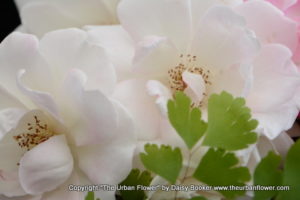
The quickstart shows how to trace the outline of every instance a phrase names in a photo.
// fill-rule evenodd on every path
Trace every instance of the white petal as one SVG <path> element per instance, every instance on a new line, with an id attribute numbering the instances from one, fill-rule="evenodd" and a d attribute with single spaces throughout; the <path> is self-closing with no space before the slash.
<path id="1" fill-rule="evenodd" d="M 63 0 L 46 1 L 33 0 L 29 1 L 28 0 L 19 4 L 21 8 L 20 9 L 21 14 L 22 22 L 29 31 L 40 36 L 44 35 L 43 34 L 53 30 L 71 27 L 81 27 L 88 24 L 92 25 L 93 24 L 113 24 L 117 23 L 116 12 L 116 8 L 118 0 L 109 1 L 105 0 L 75 0 L 71 2 Z"/>
<path id="2" fill-rule="evenodd" d="M 299 73 L 296 66 L 291 62 L 291 53 L 288 48 L 280 45 L 264 45 L 264 46 L 260 54 L 255 61 L 254 66 L 254 78 L 253 87 L 250 93 L 247 97 L 247 103 L 253 111 L 261 113 L 266 112 L 273 112 L 272 109 L 277 110 L 279 107 L 288 102 L 292 99 L 297 89 L 300 85 L 300 78 Z"/>
<path id="3" fill-rule="evenodd" d="M 282 132 L 279 136 L 275 138 L 272 142 L 276 150 L 284 159 L 287 154 L 290 148 L 294 143 L 293 139 L 285 132 Z"/>
<path id="4" fill-rule="evenodd" d="M 297 28 L 297 24 L 288 18 L 284 16 L 282 12 L 273 6 L 269 3 L 264 1 L 249 1 L 244 3 L 237 7 L 237 12 L 246 18 L 247 23 L 250 29 L 254 30 L 260 40 L 265 43 L 280 43 L 290 48 L 291 51 L 295 51 L 298 41 Z"/>
<path id="5" fill-rule="evenodd" d="M 150 36 L 143 38 L 138 44 L 137 42 L 135 57 L 134 55 L 133 64 L 134 70 L 141 73 L 145 76 L 155 76 L 162 77 L 160 76 L 167 77 L 167 70 L 170 68 L 175 67 L 176 64 L 179 64 L 179 54 L 177 50 L 171 41 L 164 37 L 154 36 Z"/>
<path id="6" fill-rule="evenodd" d="M 23 84 L 21 78 L 22 80 L 23 76 L 26 72 L 25 70 L 20 70 L 18 73 L 17 80 L 17 84 L 20 90 L 27 96 L 39 107 L 46 110 L 59 120 L 60 118 L 60 116 L 58 107 L 56 103 L 50 94 L 48 93 L 34 90 L 28 87 Z"/>
<path id="7" fill-rule="evenodd" d="M 235 6 L 242 3 L 242 0 L 191 0 L 191 4 L 193 21 L 194 27 L 197 27 L 201 18 L 205 15 L 209 8 L 210 8 L 216 5 L 217 5 Z"/>
<path id="8" fill-rule="evenodd" d="M 220 6 L 215 6 L 210 9 L 201 21 L 193 42 L 193 52 L 195 52 L 201 65 L 207 68 L 219 69 L 229 67 L 235 64 L 243 63 L 251 61 L 259 50 L 259 44 L 253 33 L 248 30 L 244 19 L 240 16 L 236 14 L 230 9 L 228 7 Z"/>
<path id="9" fill-rule="evenodd" d="M 25 108 L 25 106 L 9 92 L 4 88 L 0 85 L 0 98 L 1 100 L 0 105 L 0 109 L 3 109 L 11 107 L 18 108 Z"/>
<path id="10" fill-rule="evenodd" d="M 133 36 L 136 41 L 140 40 L 144 37 L 150 35 L 157 35 L 169 38 L 177 47 L 183 51 L 186 49 L 188 42 L 191 38 L 191 24 L 192 22 L 190 10 L 190 5 L 189 1 L 181 0 L 175 0 L 171 1 L 167 0 L 154 0 L 150 1 L 146 0 L 122 0 L 119 5 L 118 10 L 119 16 L 121 23 L 129 33 Z"/>
<path id="11" fill-rule="evenodd" d="M 148 90 L 149 94 L 149 95 L 157 97 L 156 98 L 156 103 L 160 109 L 162 114 L 166 116 L 167 116 L 167 106 L 168 100 L 172 99 L 172 95 L 169 89 L 160 82 L 155 80 L 152 80 L 148 81 L 146 86 Z"/>
<path id="12" fill-rule="evenodd" d="M 159 127 L 159 121 L 161 117 L 160 112 L 155 103 L 155 99 L 147 93 L 146 84 L 147 80 L 141 80 L 133 79 L 131 80 L 123 81 L 117 85 L 114 95 L 114 98 L 120 101 L 130 112 L 134 119 L 136 126 L 139 140 L 149 140 L 153 139 L 157 136 Z"/>
<path id="13" fill-rule="evenodd" d="M 128 33 L 119 25 L 113 26 L 89 26 L 84 28 L 88 30 L 89 37 L 89 41 L 96 44 L 104 47 L 107 52 L 110 59 L 116 68 L 118 81 L 119 80 L 127 79 L 132 76 L 132 59 L 134 55 L 134 45 Z"/>
<path id="14" fill-rule="evenodd" d="M 20 182 L 25 191 L 30 194 L 40 194 L 44 192 L 50 191 L 55 189 L 67 180 L 71 174 L 73 167 L 73 160 L 72 155 L 68 146 L 67 145 L 65 136 L 62 135 L 58 136 L 54 136 L 30 150 L 23 156 L 20 162 L 19 173 L 20 178 Z"/>
<path id="15" fill-rule="evenodd" d="M 48 192 L 44 194 L 43 195 L 42 200 L 83 200 L 85 196 L 85 193 L 83 192 L 70 191 L 69 188 L 70 185 L 74 185 L 79 186 L 77 185 L 83 186 L 82 184 L 84 183 L 80 182 L 79 174 L 78 174 L 75 169 L 70 177 L 63 185 L 59 186 L 59 188 L 53 191 Z"/>
<path id="16" fill-rule="evenodd" d="M 70 99 L 69 109 L 73 108 L 77 110 L 70 112 L 75 115 L 74 120 L 70 125 L 72 128 L 71 133 L 74 137 L 75 141 L 77 145 L 85 145 L 88 143 L 99 143 L 99 141 L 104 143 L 114 138 L 114 134 L 111 131 L 115 129 L 117 122 L 117 115 L 116 110 L 111 100 L 106 97 L 102 92 L 95 90 L 84 90 L 84 81 L 85 77 L 82 71 L 73 69 L 69 74 L 65 82 L 65 92 Z"/>
<path id="17" fill-rule="evenodd" d="M 88 34 L 85 32 L 78 29 L 68 29 L 64 30 L 55 31 L 48 33 L 41 39 L 40 50 L 47 62 L 51 64 L 52 69 L 56 76 L 58 84 L 63 80 L 67 73 L 70 69 L 75 68 L 79 69 L 85 72 L 89 78 L 87 83 L 85 87 L 90 90 L 98 89 L 105 93 L 111 93 L 114 87 L 116 80 L 116 76 L 115 71 L 106 54 L 104 49 L 102 47 L 92 44 L 88 42 Z"/>
<path id="18" fill-rule="evenodd" d="M 31 35 L 19 33 L 12 33 L 1 43 L 0 48 L 0 67 L 1 71 L 0 78 L 1 85 L 17 98 L 21 100 L 26 105 L 32 105 L 24 97 L 20 92 L 16 84 L 16 79 L 17 73 L 20 69 L 24 69 L 28 72 L 28 76 L 25 83 L 36 89 L 43 89 L 47 88 L 48 82 L 51 82 L 51 77 L 48 66 L 39 54 L 38 46 L 38 42 L 37 38 Z"/>
<path id="19" fill-rule="evenodd" d="M 291 103 L 292 104 L 287 103 L 286 105 L 279 106 L 279 107 L 269 112 L 263 112 L 261 113 L 257 112 L 253 112 L 253 118 L 257 119 L 259 122 L 258 128 L 262 131 L 261 132 L 271 140 L 275 138 L 283 131 L 285 131 L 291 128 L 299 112 L 299 110 Z"/>
<path id="20" fill-rule="evenodd" d="M 184 91 L 192 100 L 195 104 L 196 103 L 200 102 L 203 98 L 204 94 L 206 90 L 205 85 L 205 83 L 201 75 L 191 73 L 187 71 L 186 71 L 182 74 L 182 78 L 183 80 L 187 85 L 188 86 Z"/>
<path id="21" fill-rule="evenodd" d="M 12 128 L 16 127 L 18 122 L 25 113 L 27 111 L 23 109 L 11 108 L 7 108 L 9 109 L 4 109 L 0 110 L 0 140 L 1 140 L 3 136 L 7 133 L 12 130 Z"/>
<path id="22" fill-rule="evenodd" d="M 104 143 L 100 141 L 100 143 L 96 145 L 90 145 L 78 148 L 79 162 L 79 166 L 94 184 L 110 184 L 114 185 L 120 183 L 129 173 L 132 167 L 133 152 L 134 152 L 136 142 L 135 139 L 133 122 L 131 118 L 128 114 L 126 110 L 119 104 L 115 102 L 118 112 L 118 123 L 116 131 L 115 129 L 114 139 L 109 142 Z"/>

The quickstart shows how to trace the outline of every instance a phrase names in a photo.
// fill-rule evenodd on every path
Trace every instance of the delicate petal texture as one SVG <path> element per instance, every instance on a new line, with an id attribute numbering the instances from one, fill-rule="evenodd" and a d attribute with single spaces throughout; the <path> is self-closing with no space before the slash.
<path id="1" fill-rule="evenodd" d="M 289 101 L 293 97 L 296 90 L 299 87 L 300 81 L 299 73 L 297 68 L 290 60 L 292 55 L 290 51 L 286 47 L 279 45 L 272 44 L 274 45 L 264 45 L 264 46 L 260 54 L 257 58 L 254 63 L 254 84 L 252 90 L 247 98 L 247 102 L 249 106 L 253 109 L 253 112 L 262 112 L 278 108 L 279 107 Z"/>
<path id="2" fill-rule="evenodd" d="M 243 97 L 247 95 L 252 86 L 253 82 L 253 67 L 246 64 L 242 64 L 240 65 L 235 65 L 225 69 L 220 70 L 219 73 L 215 74 L 215 75 L 212 80 L 213 83 L 210 89 L 212 91 L 209 93 L 221 93 L 222 91 L 226 91 L 237 97 L 241 96 Z"/>
<path id="3" fill-rule="evenodd" d="M 292 103 L 289 102 L 272 110 L 267 112 L 257 112 L 253 111 L 253 117 L 259 121 L 258 131 L 259 130 L 270 139 L 273 139 L 277 137 L 282 131 L 283 130 L 287 130 L 291 128 L 294 123 L 297 116 L 299 112 L 298 108 Z"/>
<path id="4" fill-rule="evenodd" d="M 289 19 L 281 12 L 275 7 L 270 4 L 263 1 L 249 1 L 236 8 L 237 12 L 246 18 L 247 23 L 250 28 L 254 30 L 260 40 L 265 43 L 279 43 L 289 47 L 292 52 L 295 51 L 298 44 L 297 25 L 295 22 Z"/>
<path id="5" fill-rule="evenodd" d="M 206 14 L 207 10 L 215 5 L 219 5 L 234 6 L 241 4 L 244 1 L 242 0 L 191 0 L 191 4 L 193 23 L 194 27 L 197 27 L 199 24 L 199 22 L 204 15 Z"/>
<path id="6" fill-rule="evenodd" d="M 12 108 L 9 108 L 5 109 L 1 109 L 0 112 L 0 139 L 13 128 L 16 127 L 17 124 L 20 119 L 25 113 L 26 112 L 24 109 Z"/>
<path id="7" fill-rule="evenodd" d="M 22 22 L 26 29 L 26 30 L 39 36 L 41 36 L 45 33 L 54 30 L 63 28 L 74 27 L 81 27 L 85 25 L 117 24 L 118 22 L 116 15 L 116 8 L 119 0 L 64 0 L 41 0 L 16 0 L 20 11 Z"/>
<path id="8" fill-rule="evenodd" d="M 39 54 L 38 49 L 38 42 L 37 38 L 31 35 L 19 33 L 12 33 L 1 43 L 0 48 L 0 71 L 1 69 L 0 78 L 0 82 L 3 87 L 26 105 L 32 105 L 28 101 L 19 90 L 16 84 L 16 78 L 17 72 L 21 69 L 26 69 L 29 75 L 28 78 L 32 84 L 37 88 L 42 89 L 46 89 L 47 87 L 45 83 L 49 82 L 50 80 L 49 72 L 47 66 L 44 61 Z"/>
<path id="9" fill-rule="evenodd" d="M 246 24 L 243 18 L 237 15 L 229 8 L 221 6 L 215 6 L 209 10 L 205 16 L 201 20 L 197 33 L 193 42 L 193 52 L 197 55 L 200 65 L 209 68 L 214 68 L 218 69 L 230 67 L 235 64 L 246 62 L 250 62 L 256 54 L 259 49 L 259 45 L 256 39 L 250 31 L 246 28 Z"/>
<path id="10" fill-rule="evenodd" d="M 119 81 L 122 80 L 127 79 L 133 76 L 132 71 L 132 59 L 134 55 L 134 45 L 132 40 L 127 32 L 119 25 L 113 26 L 89 26 L 85 28 L 88 30 L 89 38 L 90 42 L 104 47 L 108 54 L 112 63 L 113 63 L 116 69 L 117 73 L 117 77 Z"/>
<path id="11" fill-rule="evenodd" d="M 297 22 L 298 22 L 298 26 L 300 22 L 300 1 L 298 0 L 297 2 L 290 7 L 285 11 L 286 15 Z"/>
<path id="12" fill-rule="evenodd" d="M 178 58 L 179 60 L 179 54 L 177 50 L 170 40 L 164 37 L 154 36 L 147 36 L 137 43 L 136 48 L 136 52 L 133 60 L 133 64 L 134 70 L 141 73 L 145 76 L 149 76 L 153 75 L 159 77 L 167 74 L 167 70 L 172 67 L 179 63 Z"/>
<path id="13" fill-rule="evenodd" d="M 78 149 L 79 166 L 94 184 L 110 184 L 114 185 L 120 183 L 129 173 L 132 167 L 132 159 L 135 146 L 134 139 L 134 129 L 133 122 L 131 118 L 123 106 L 116 102 L 115 105 L 117 109 L 118 113 L 118 122 L 116 130 L 112 130 L 112 134 L 116 136 L 113 140 L 104 142 L 100 141 L 99 144 L 93 145 L 84 146 Z M 122 167 L 120 169 L 120 163 L 122 163 Z"/>
<path id="14" fill-rule="evenodd" d="M 191 36 L 191 26 L 190 5 L 190 1 L 182 0 L 150 0 L 122 0 L 119 5 L 118 10 L 119 16 L 121 23 L 124 27 L 133 37 L 137 41 L 141 40 L 144 37 L 150 35 L 156 35 L 169 38 L 176 46 L 178 48 L 185 52 L 186 46 Z"/>
<path id="15" fill-rule="evenodd" d="M 168 88 L 165 86 L 160 82 L 156 80 L 151 80 L 147 82 L 147 88 L 149 95 L 157 97 L 156 98 L 156 103 L 159 107 L 161 111 L 161 113 L 165 116 L 167 116 L 167 104 L 168 100 L 172 99 L 172 95 Z"/>
<path id="16" fill-rule="evenodd" d="M 21 79 L 26 72 L 25 70 L 21 70 L 18 72 L 17 79 L 17 84 L 20 90 L 21 91 L 22 91 L 24 95 L 28 96 L 36 105 L 46 110 L 50 113 L 57 118 L 61 118 L 59 117 L 60 115 L 58 109 L 58 107 L 51 95 L 48 93 L 36 91 L 29 88 L 27 86 L 23 84 Z"/>
<path id="17" fill-rule="evenodd" d="M 85 193 L 83 192 L 70 191 L 69 188 L 70 185 L 81 185 L 82 183 L 80 180 L 79 173 L 78 173 L 75 171 L 74 171 L 69 179 L 56 190 L 44 194 L 42 199 L 45 200 L 83 200 L 85 196 Z"/>
<path id="18" fill-rule="evenodd" d="M 93 143 L 99 141 L 104 143 L 113 139 L 115 136 L 111 131 L 115 129 L 117 122 L 117 114 L 115 109 L 112 103 L 104 94 L 99 91 L 88 91 L 84 89 L 85 80 L 85 76 L 82 71 L 73 69 L 69 74 L 65 82 L 65 91 L 69 98 L 73 100 L 69 106 L 73 106 L 74 109 L 77 108 L 77 117 L 72 125 L 74 125 L 72 134 L 74 138 L 77 145 L 85 145 L 88 143 Z"/>
<path id="19" fill-rule="evenodd" d="M 19 176 L 20 174 L 20 182 L 25 191 L 30 194 L 40 194 L 55 189 L 69 178 L 73 169 L 73 159 L 70 150 L 67 145 L 65 136 L 54 136 L 46 141 L 40 144 L 31 150 L 24 154 L 24 155 L 20 161 Z"/>
<path id="20" fill-rule="evenodd" d="M 192 101 L 196 103 L 202 101 L 205 91 L 205 83 L 201 75 L 191 73 L 187 71 L 186 71 L 182 74 L 182 78 L 185 83 L 186 83 L 187 87 L 184 91 L 192 100 Z"/>
<path id="21" fill-rule="evenodd" d="M 272 141 L 273 144 L 277 152 L 283 157 L 285 157 L 286 156 L 288 151 L 290 148 L 294 143 L 293 139 L 285 132 L 282 132 L 279 136 Z"/>
<path id="22" fill-rule="evenodd" d="M 291 6 L 292 5 L 298 1 L 296 0 L 267 0 L 270 2 L 274 5 L 280 9 L 284 10 Z"/>
<path id="23" fill-rule="evenodd" d="M 16 98 L 8 91 L 0 85 L 0 98 L 1 100 L 0 105 L 0 109 L 3 109 L 11 107 L 18 108 L 25 108 L 25 106 Z"/>
<path id="24" fill-rule="evenodd" d="M 144 140 L 149 140 L 153 139 L 157 136 L 159 127 L 159 122 L 161 115 L 159 110 L 155 104 L 155 98 L 149 95 L 146 90 L 146 85 L 147 81 L 145 80 L 132 79 L 125 81 L 119 83 L 115 89 L 114 98 L 120 101 L 130 112 L 133 117 L 136 127 L 136 131 L 138 134 L 138 139 L 143 141 Z"/>
<path id="25" fill-rule="evenodd" d="M 86 73 L 89 78 L 85 88 L 91 90 L 95 89 L 99 89 L 105 93 L 111 93 L 113 88 L 116 81 L 116 76 L 112 64 L 107 60 L 105 50 L 99 46 L 88 43 L 88 37 L 87 33 L 78 29 L 66 29 L 52 32 L 45 35 L 41 40 L 40 48 L 41 52 L 51 66 L 53 72 L 58 80 L 59 84 L 63 78 L 70 69 L 75 68 L 80 69 Z"/>

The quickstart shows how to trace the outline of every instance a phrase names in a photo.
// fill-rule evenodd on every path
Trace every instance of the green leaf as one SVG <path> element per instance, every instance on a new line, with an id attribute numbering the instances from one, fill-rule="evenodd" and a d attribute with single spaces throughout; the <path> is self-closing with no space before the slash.
<path id="1" fill-rule="evenodd" d="M 144 191 L 142 190 L 137 190 L 136 186 L 138 185 L 149 186 L 152 179 L 151 174 L 147 171 L 143 171 L 141 174 L 139 169 L 133 169 L 126 179 L 121 183 L 120 184 L 120 185 L 127 186 L 135 186 L 136 190 L 121 190 L 120 193 L 123 200 L 142 200 L 146 199 L 146 196 Z"/>
<path id="2" fill-rule="evenodd" d="M 168 115 L 170 122 L 189 148 L 190 149 L 196 144 L 203 135 L 207 127 L 207 124 L 203 121 L 201 119 L 201 113 L 199 109 L 197 108 L 191 108 L 191 101 L 185 94 L 181 92 L 177 92 L 175 95 L 175 100 L 170 100 L 168 103 Z"/>
<path id="3" fill-rule="evenodd" d="M 277 199 L 280 200 L 299 200 L 300 196 L 300 140 L 299 140 L 290 148 L 286 158 L 284 170 L 283 175 L 283 186 L 290 186 L 290 189 L 287 191 L 280 191 Z"/>
<path id="4" fill-rule="evenodd" d="M 203 144 L 207 146 L 221 148 L 229 151 L 242 149 L 247 148 L 249 144 L 255 143 L 257 139 L 257 134 L 253 130 L 257 127 L 258 123 L 256 120 L 251 119 L 250 109 L 245 106 L 245 100 L 242 98 L 233 98 L 233 96 L 226 92 L 223 92 L 219 95 L 214 94 L 210 96 L 208 103 L 208 124 L 207 133 L 205 138 Z"/>
<path id="5" fill-rule="evenodd" d="M 194 177 L 198 180 L 203 182 L 211 186 L 245 186 L 245 182 L 249 181 L 251 177 L 248 168 L 244 167 L 236 167 L 239 161 L 233 153 L 227 153 L 223 150 L 219 149 L 215 150 L 211 147 L 204 156 L 201 161 L 194 174 Z M 218 191 L 228 198 L 231 199 L 237 196 L 243 195 L 246 192 L 243 190 L 220 190 Z"/>
<path id="6" fill-rule="evenodd" d="M 94 200 L 95 196 L 94 198 L 94 192 L 88 192 L 86 198 L 85 196 L 85 200 Z"/>
<path id="7" fill-rule="evenodd" d="M 94 200 L 95 196 L 94 198 L 94 192 L 88 192 L 86 198 L 85 196 L 85 200 Z M 96 200 L 100 200 L 98 197 Z"/>
<path id="8" fill-rule="evenodd" d="M 277 186 L 281 185 L 282 181 L 282 170 L 279 170 L 279 167 L 281 159 L 279 155 L 277 155 L 273 152 L 269 152 L 269 154 L 264 158 L 261 161 L 257 166 L 254 173 L 254 185 L 269 186 Z M 278 194 L 278 190 L 255 190 L 255 195 L 254 200 L 266 200 L 270 199 Z"/>
<path id="9" fill-rule="evenodd" d="M 175 183 L 178 176 L 182 167 L 182 156 L 181 152 L 179 148 L 174 148 L 176 149 L 172 150 L 171 146 L 162 145 L 159 149 L 156 144 L 146 144 L 145 147 L 145 152 L 147 153 L 141 153 L 140 156 L 143 163 L 146 168 L 151 171 L 159 175 L 167 180 L 171 183 L 173 184 Z"/>
<path id="10" fill-rule="evenodd" d="M 199 197 L 194 197 L 188 200 L 207 200 L 207 199 L 201 196 L 197 196 Z"/>

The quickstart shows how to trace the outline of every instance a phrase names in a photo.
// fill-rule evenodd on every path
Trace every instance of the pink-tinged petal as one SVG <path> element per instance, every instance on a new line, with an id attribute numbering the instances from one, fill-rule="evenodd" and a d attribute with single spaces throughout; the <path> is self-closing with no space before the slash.
<path id="1" fill-rule="evenodd" d="M 203 100 L 204 94 L 206 90 L 205 85 L 205 83 L 201 75 L 196 74 L 186 71 L 182 74 L 182 78 L 185 83 L 187 86 L 187 87 L 184 91 L 191 99 L 194 103 L 197 103 Z"/>
<path id="2" fill-rule="evenodd" d="M 28 87 L 22 83 L 22 79 L 26 72 L 25 70 L 21 70 L 18 72 L 17 79 L 17 85 L 22 93 L 25 95 L 39 107 L 46 110 L 59 120 L 60 118 L 60 116 L 58 107 L 51 94 L 44 92 L 34 90 Z"/>
<path id="3" fill-rule="evenodd" d="M 300 1 L 297 1 L 294 5 L 288 8 L 285 12 L 286 15 L 290 18 L 294 20 L 298 23 L 299 26 L 300 24 Z"/>
<path id="4" fill-rule="evenodd" d="M 268 1 L 274 5 L 281 10 L 285 10 L 297 2 L 297 0 L 266 0 Z"/>
<path id="5" fill-rule="evenodd" d="M 172 99 L 172 95 L 169 89 L 164 85 L 160 82 L 156 80 L 152 80 L 148 81 L 146 86 L 148 91 L 149 95 L 157 97 L 156 98 L 156 103 L 160 109 L 162 114 L 165 116 L 167 116 L 167 104 L 168 100 Z"/>
<path id="6" fill-rule="evenodd" d="M 99 144 L 93 145 L 89 145 L 78 148 L 78 156 L 79 166 L 81 170 L 85 173 L 94 184 L 110 184 L 114 185 L 120 183 L 129 173 L 132 167 L 132 163 L 133 155 L 136 143 L 135 136 L 135 130 L 132 118 L 130 117 L 128 113 L 121 104 L 115 102 L 114 104 L 116 107 L 118 114 L 118 121 L 116 129 L 112 131 L 115 139 L 105 143 L 99 142 Z"/>
<path id="7" fill-rule="evenodd" d="M 106 94 L 111 93 L 113 89 L 116 82 L 116 75 L 113 66 L 109 60 L 106 53 L 104 49 L 98 45 L 92 44 L 88 41 L 88 34 L 82 30 L 76 29 L 67 29 L 50 32 L 46 34 L 40 41 L 40 50 L 42 54 L 50 65 L 51 65 L 52 69 L 56 76 L 56 83 L 59 88 L 61 82 L 69 71 L 74 68 L 79 69 L 86 73 L 89 78 L 86 83 L 85 88 L 89 90 L 100 90 Z"/>
<path id="8" fill-rule="evenodd" d="M 44 194 L 43 195 L 42 200 L 83 200 L 85 196 L 85 193 L 83 192 L 72 191 L 70 190 L 70 186 L 74 185 L 77 186 L 79 185 L 83 186 L 82 183 L 81 181 L 80 183 L 80 174 L 75 171 L 77 170 L 74 170 L 72 174 L 68 180 L 62 185 L 59 186 L 56 190 L 48 192 Z"/>
<path id="9" fill-rule="evenodd" d="M 119 5 L 118 12 L 121 23 L 124 27 L 133 37 L 137 41 L 141 40 L 144 37 L 150 35 L 157 35 L 169 38 L 177 47 L 183 51 L 186 51 L 187 45 L 191 38 L 191 25 L 192 21 L 190 7 L 190 2 L 183 0 L 175 0 L 171 1 L 167 0 L 122 0 Z"/>
<path id="10" fill-rule="evenodd" d="M 73 158 L 70 150 L 67 144 L 65 136 L 60 135 L 58 136 L 54 136 L 25 153 L 20 162 L 19 172 L 20 182 L 25 191 L 29 194 L 41 194 L 45 192 L 53 190 L 57 188 L 69 178 L 72 172 L 73 168 Z"/>
<path id="11" fill-rule="evenodd" d="M 107 52 L 109 57 L 111 61 L 114 65 L 116 69 L 117 75 L 118 80 L 124 80 L 129 78 L 133 76 L 132 67 L 132 59 L 134 55 L 134 45 L 132 40 L 127 32 L 119 25 L 113 26 L 88 26 L 84 28 L 88 30 L 89 38 L 90 42 L 104 47 Z"/>
<path id="12" fill-rule="evenodd" d="M 221 6 L 215 6 L 210 9 L 200 22 L 199 26 L 192 45 L 192 52 L 195 52 L 197 59 L 199 65 L 209 69 L 218 69 L 227 68 L 235 64 L 246 63 L 251 61 L 257 53 L 260 47 L 258 42 L 252 32 L 247 29 L 245 20 L 240 16 L 234 13 L 234 11 L 227 7 Z"/>
<path id="13" fill-rule="evenodd" d="M 135 71 L 140 73 L 144 76 L 150 76 L 163 77 L 168 75 L 168 69 L 176 66 L 179 62 L 179 54 L 177 50 L 173 44 L 170 40 L 164 37 L 154 36 L 149 36 L 144 38 L 139 42 L 137 43 L 136 47 L 136 51 L 135 55 L 133 59 L 133 66 Z"/>
<path id="14" fill-rule="evenodd" d="M 237 7 L 236 11 L 246 19 L 249 28 L 253 29 L 257 35 L 260 40 L 264 43 L 279 43 L 289 47 L 292 52 L 295 51 L 298 44 L 298 38 L 297 33 L 298 29 L 297 27 L 297 23 L 288 18 L 279 10 L 275 7 L 268 3 L 263 1 L 249 1 Z"/>
<path id="15" fill-rule="evenodd" d="M 159 130 L 159 122 L 161 115 L 160 111 L 155 103 L 155 98 L 150 96 L 147 92 L 146 84 L 147 80 L 132 79 L 132 80 L 123 81 L 117 85 L 114 95 L 114 98 L 120 101 L 129 111 L 133 117 L 136 127 L 136 131 L 138 134 L 138 140 L 150 140 L 154 139 L 157 135 Z"/>
<path id="16" fill-rule="evenodd" d="M 296 66 L 290 60 L 292 55 L 288 48 L 280 45 L 272 44 L 274 45 L 264 45 L 264 46 L 260 54 L 257 58 L 254 63 L 254 80 L 253 87 L 250 93 L 247 97 L 247 104 L 251 108 L 253 112 L 263 113 L 264 112 L 272 112 L 280 107 L 285 104 L 292 99 L 294 95 L 296 90 L 300 85 L 300 79 L 298 70 Z"/>

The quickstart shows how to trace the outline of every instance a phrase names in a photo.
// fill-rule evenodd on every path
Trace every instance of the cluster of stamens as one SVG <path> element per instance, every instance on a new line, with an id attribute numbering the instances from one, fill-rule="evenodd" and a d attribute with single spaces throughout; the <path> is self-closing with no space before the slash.
<path id="1" fill-rule="evenodd" d="M 13 136 L 16 141 L 17 141 L 19 146 L 22 148 L 26 148 L 28 152 L 30 150 L 37 145 L 47 140 L 51 137 L 55 135 L 54 134 L 49 128 L 47 124 L 41 124 L 41 122 L 36 115 L 35 117 L 34 115 L 34 122 L 33 124 L 29 123 L 27 125 L 27 132 L 19 134 L 20 135 Z"/>
<path id="2" fill-rule="evenodd" d="M 179 91 L 183 91 L 187 88 L 187 84 L 183 81 L 182 74 L 186 71 L 196 74 L 201 75 L 204 81 L 206 86 L 210 86 L 212 84 L 210 80 L 210 70 L 206 70 L 201 67 L 195 65 L 196 59 L 197 61 L 197 56 L 193 56 L 189 54 L 185 56 L 182 54 L 181 53 L 180 57 L 183 61 L 173 68 L 169 69 L 168 71 L 169 79 L 169 83 L 170 87 L 173 92 Z M 202 102 L 198 102 L 200 103 L 193 103 L 193 107 L 200 107 L 202 106 Z M 204 92 L 203 91 L 203 96 L 207 96 L 208 95 Z M 183 59 L 185 57 L 185 62 Z"/>

